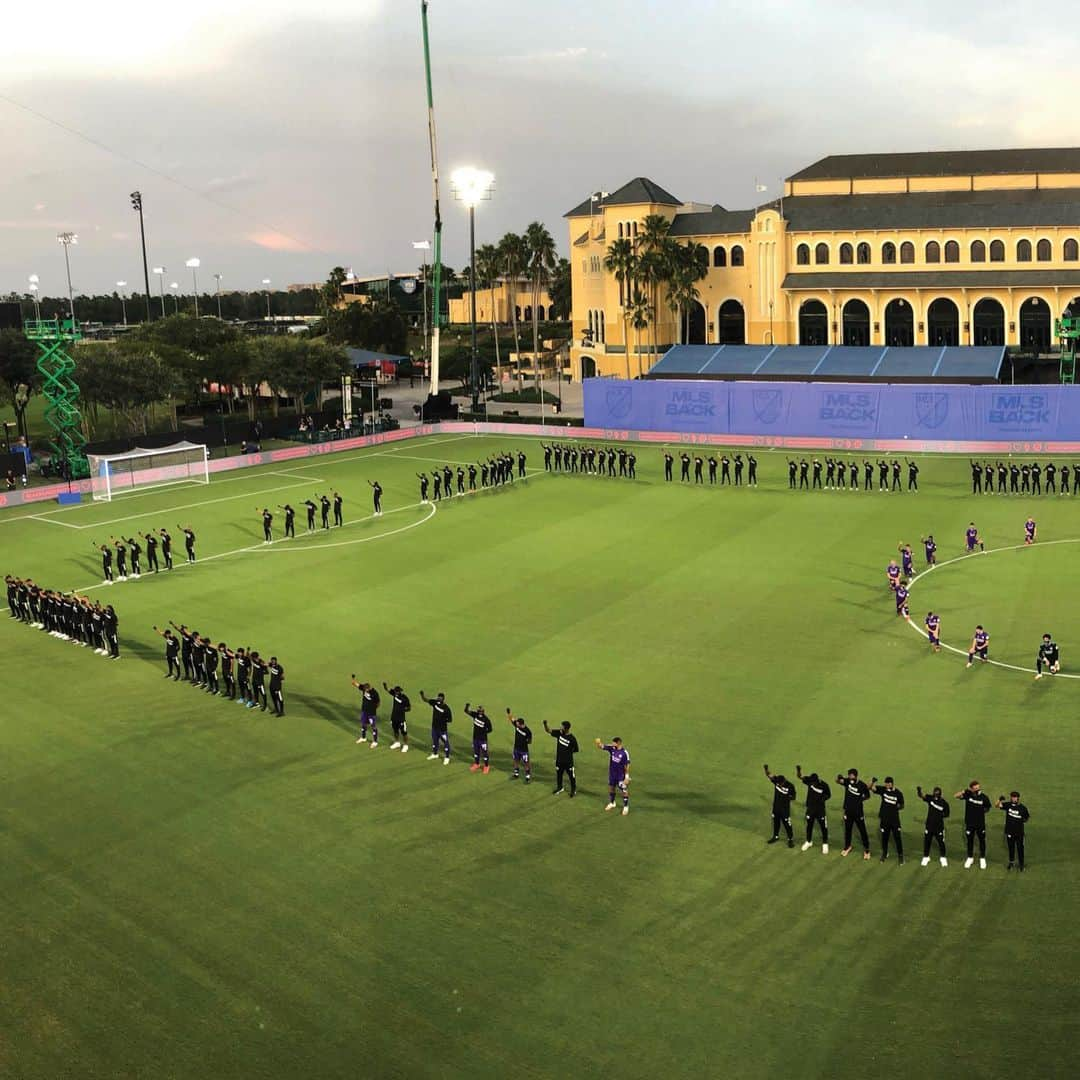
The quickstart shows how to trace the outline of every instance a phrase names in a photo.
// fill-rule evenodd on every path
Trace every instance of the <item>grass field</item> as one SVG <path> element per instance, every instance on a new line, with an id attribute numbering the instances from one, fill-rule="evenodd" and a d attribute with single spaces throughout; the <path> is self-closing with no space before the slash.
<path id="1" fill-rule="evenodd" d="M 912 619 L 940 610 L 945 642 L 966 650 L 975 621 L 991 630 L 991 657 L 1029 669 L 1044 629 L 1058 637 L 1065 673 L 1080 674 L 1080 543 L 1080 507 L 1078 498 L 970 496 L 966 461 L 923 457 L 920 494 L 789 493 L 783 456 L 762 451 L 760 489 L 713 490 L 663 483 L 659 449 L 639 449 L 639 481 L 535 474 L 524 484 L 431 507 L 418 506 L 415 472 L 522 444 L 538 470 L 540 447 L 528 440 L 440 436 L 66 510 L 20 509 L 0 518 L 3 569 L 60 589 L 98 586 L 101 568 L 91 543 L 121 531 L 191 523 L 200 537 L 198 564 L 97 591 L 119 611 L 123 657 L 115 664 L 5 618 L 0 624 L 4 669 L 0 940 L 0 1075 L 15 1077 L 733 1077 L 897 1075 L 1066 1076 L 1077 1036 L 1077 736 L 1080 684 L 936 654 L 894 613 L 883 572 L 899 541 L 935 533 L 942 563 L 960 554 L 964 527 L 976 520 L 988 550 L 915 579 Z M 778 771 L 892 773 L 907 796 L 905 866 L 873 862 L 841 858 L 839 797 L 831 802 L 832 854 L 767 845 L 771 796 L 762 763 Z M 155 624 L 170 619 L 283 660 L 288 714 L 280 720 L 166 681 Z M 919 867 L 923 818 L 915 784 L 955 792 L 976 776 L 992 798 L 1017 786 L 1030 810 L 1027 874 L 1006 874 L 999 811 L 991 816 L 989 870 L 962 870 L 962 805 L 953 803 L 949 869 Z M 409 756 L 357 746 L 351 676 L 403 684 L 414 702 Z M 337 486 L 345 497 L 346 528 L 263 547 L 258 510 Z M 551 798 L 552 748 L 540 725 L 570 719 L 581 743 L 578 799 Z M 634 757 L 631 815 L 605 814 L 606 759 L 590 741 L 621 734 Z M 426 761 L 424 691 L 444 691 L 455 710 L 453 765 Z M 466 701 L 484 703 L 496 722 L 492 774 L 469 773 Z M 510 783 L 508 705 L 535 730 L 536 783 Z M 372 520 L 367 480 L 383 483 L 385 516 Z M 1039 521 L 1039 544 L 1019 548 L 1028 511 Z"/>

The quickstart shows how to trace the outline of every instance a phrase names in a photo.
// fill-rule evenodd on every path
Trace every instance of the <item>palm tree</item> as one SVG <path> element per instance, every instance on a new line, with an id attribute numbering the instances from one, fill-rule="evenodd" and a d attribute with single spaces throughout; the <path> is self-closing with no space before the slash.
<path id="1" fill-rule="evenodd" d="M 638 375 L 642 375 L 641 348 L 641 331 L 648 328 L 653 316 L 653 309 L 646 293 L 639 289 L 635 289 L 629 308 L 630 323 L 636 333 L 636 348 L 638 368 Z"/>
<path id="2" fill-rule="evenodd" d="M 620 285 L 620 310 L 623 327 L 623 339 L 626 358 L 626 378 L 630 379 L 629 351 L 628 308 L 630 285 L 637 269 L 637 259 L 630 241 L 623 237 L 612 242 L 604 258 L 604 268 L 615 276 Z"/>
<path id="3" fill-rule="evenodd" d="M 549 281 L 557 259 L 555 243 L 550 233 L 541 222 L 533 222 L 526 228 L 525 239 L 528 255 L 528 267 L 531 278 L 532 292 L 533 355 L 533 361 L 536 366 L 536 383 L 539 398 L 540 382 L 539 328 L 538 312 L 541 287 Z"/>
<path id="4" fill-rule="evenodd" d="M 649 214 L 642 220 L 642 233 L 639 241 L 641 254 L 641 277 L 647 289 L 652 312 L 650 316 L 652 335 L 652 352 L 654 359 L 657 348 L 657 324 L 660 307 L 659 287 L 668 281 L 671 262 L 671 250 L 672 240 L 668 237 L 671 222 L 661 214 Z"/>
<path id="5" fill-rule="evenodd" d="M 506 233 L 498 245 L 501 268 L 509 287 L 509 305 L 511 314 L 519 381 L 519 390 L 521 389 L 520 346 L 516 298 L 518 286 L 527 269 L 527 251 L 524 237 L 514 233 Z"/>
<path id="6" fill-rule="evenodd" d="M 708 269 L 708 251 L 702 244 L 691 243 L 687 245 L 674 244 L 672 248 L 671 273 L 668 306 L 678 320 L 679 330 L 679 343 L 683 342 L 683 311 L 689 311 L 690 307 L 701 295 L 695 284 L 706 276 Z"/>
<path id="7" fill-rule="evenodd" d="M 491 309 L 491 320 L 495 344 L 495 355 L 497 382 L 501 391 L 501 362 L 499 352 L 498 330 L 495 307 L 495 291 L 500 274 L 500 256 L 497 248 L 491 244 L 483 244 L 476 252 L 477 277 L 480 284 L 486 284 L 490 291 Z"/>

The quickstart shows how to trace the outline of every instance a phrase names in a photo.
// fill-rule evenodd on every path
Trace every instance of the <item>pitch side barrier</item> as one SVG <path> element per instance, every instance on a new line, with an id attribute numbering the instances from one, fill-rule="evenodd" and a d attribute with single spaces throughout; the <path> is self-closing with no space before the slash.
<path id="1" fill-rule="evenodd" d="M 1057 385 L 992 385 L 785 383 L 589 379 L 584 383 L 585 429 L 578 429 L 578 437 L 802 449 L 896 452 L 953 452 L 961 454 L 1036 453 L 1080 453 L 1080 387 Z"/>

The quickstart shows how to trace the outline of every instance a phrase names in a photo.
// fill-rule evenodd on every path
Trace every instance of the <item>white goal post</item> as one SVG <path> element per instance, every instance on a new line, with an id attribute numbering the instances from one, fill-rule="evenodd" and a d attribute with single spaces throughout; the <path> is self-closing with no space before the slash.
<path id="1" fill-rule="evenodd" d="M 130 452 L 112 455 L 87 455 L 90 472 L 92 496 L 94 500 L 109 501 L 116 496 L 138 490 L 181 483 L 209 483 L 208 461 L 209 453 L 206 445 L 186 442 L 179 443 L 154 449 L 137 448 Z"/>

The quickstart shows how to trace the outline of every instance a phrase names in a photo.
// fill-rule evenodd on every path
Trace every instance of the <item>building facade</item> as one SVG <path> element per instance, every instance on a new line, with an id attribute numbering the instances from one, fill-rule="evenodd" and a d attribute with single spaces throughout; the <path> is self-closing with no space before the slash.
<path id="1" fill-rule="evenodd" d="M 684 203 L 648 179 L 637 178 L 611 194 L 597 192 L 567 214 L 572 267 L 574 376 L 645 374 L 658 353 L 674 342 L 727 344 L 958 345 L 1014 345 L 1041 352 L 1052 345 L 1055 321 L 1069 305 L 1080 311 L 1080 148 L 829 156 L 786 179 L 783 198 L 747 211 Z M 708 268 L 688 312 L 673 313 L 662 286 L 649 326 L 633 328 L 624 302 L 627 292 L 604 263 L 613 240 L 627 238 L 636 251 L 641 245 L 642 224 L 647 215 L 662 215 L 670 222 L 669 237 L 706 248 Z"/>
<path id="2" fill-rule="evenodd" d="M 500 279 L 491 287 L 478 288 L 476 298 L 476 316 L 478 324 L 510 324 L 514 316 L 513 311 L 515 307 L 517 321 L 532 323 L 533 291 L 528 281 L 524 279 L 517 282 Z M 449 303 L 449 323 L 454 324 L 471 324 L 471 291 L 464 287 L 459 297 L 452 298 Z M 539 290 L 539 301 L 537 305 L 537 317 L 541 322 L 551 317 L 552 299 L 545 286 Z"/>

